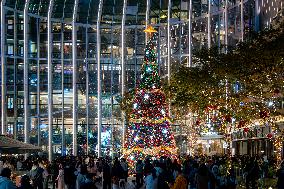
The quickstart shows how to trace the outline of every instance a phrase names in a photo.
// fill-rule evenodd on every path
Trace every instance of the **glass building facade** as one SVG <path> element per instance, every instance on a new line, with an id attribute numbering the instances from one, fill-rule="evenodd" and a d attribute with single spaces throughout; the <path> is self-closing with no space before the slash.
<path id="1" fill-rule="evenodd" d="M 203 47 L 219 46 L 232 47 L 246 38 L 249 31 L 253 30 L 257 31 L 269 25 L 275 15 L 283 6 L 282 0 L 264 1 L 260 0 L 111 0 L 1 0 L 1 7 L 1 118 L 1 133 L 10 135 L 19 140 L 41 146 L 48 151 L 50 160 L 53 153 L 66 154 L 97 153 L 101 155 L 119 152 L 123 139 L 125 121 L 119 105 L 122 96 L 130 89 L 135 88 L 140 77 L 140 68 L 143 62 L 146 35 L 143 31 L 146 24 L 151 24 L 158 30 L 158 58 L 160 73 L 163 78 L 169 78 L 173 66 L 179 64 L 191 65 L 192 52 Z M 176 125 L 175 131 L 179 132 L 181 128 Z"/>

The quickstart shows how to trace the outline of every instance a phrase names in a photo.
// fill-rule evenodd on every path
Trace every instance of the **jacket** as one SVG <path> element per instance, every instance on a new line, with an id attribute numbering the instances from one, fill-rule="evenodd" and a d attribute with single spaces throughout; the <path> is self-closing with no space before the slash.
<path id="1" fill-rule="evenodd" d="M 0 189 L 16 189 L 16 187 L 12 181 L 5 177 L 0 176 Z"/>

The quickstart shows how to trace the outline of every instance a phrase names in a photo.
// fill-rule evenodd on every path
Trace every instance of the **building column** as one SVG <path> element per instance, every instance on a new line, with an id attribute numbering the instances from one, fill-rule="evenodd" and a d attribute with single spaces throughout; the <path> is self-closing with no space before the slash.
<path id="1" fill-rule="evenodd" d="M 168 50 L 167 55 L 168 53 L 167 57 L 168 75 L 168 82 L 170 82 L 171 68 L 171 31 L 170 27 L 171 13 L 171 0 L 168 0 L 168 7 L 167 14 L 168 12 L 167 25 L 167 46 Z"/>
<path id="2" fill-rule="evenodd" d="M 62 136 L 61 140 L 62 144 L 61 145 L 61 152 L 62 156 L 65 156 L 66 154 L 66 148 L 65 133 L 65 129 L 64 112 L 64 102 L 65 104 L 64 95 L 64 23 L 63 25 L 64 21 L 62 18 L 61 29 L 61 75 L 61 80 L 62 100 L 62 114 L 61 112 L 62 121 L 61 130 L 62 128 L 61 138 Z"/>
<path id="3" fill-rule="evenodd" d="M 135 80 L 135 82 L 138 77 L 136 76 L 138 75 L 137 72 L 137 62 L 139 61 L 137 61 L 138 43 L 138 27 L 136 24 L 135 28 L 134 45 L 135 54 L 134 52 L 135 66 L 134 65 L 135 70 L 135 77 L 134 75 Z M 138 23 L 138 13 L 137 11 L 135 18 L 136 23 Z M 136 81 L 134 84 L 135 89 L 137 87 L 137 83 Z M 137 7 L 139 7 L 139 5 L 137 2 Z M 128 87 L 125 83 L 126 88 L 128 88 Z"/>
<path id="4" fill-rule="evenodd" d="M 145 30 L 147 28 L 149 23 L 151 24 L 150 21 L 150 12 L 151 0 L 147 0 L 146 3 L 146 8 L 145 23 Z M 148 37 L 148 33 L 145 33 L 145 44 L 147 44 Z"/>
<path id="5" fill-rule="evenodd" d="M 87 26 L 85 32 L 86 40 L 85 38 L 86 43 L 85 47 L 86 51 L 85 57 L 86 56 L 85 60 L 86 68 L 86 131 L 87 135 L 86 136 L 87 139 L 86 144 L 87 142 L 86 147 L 87 150 L 86 151 L 87 156 L 89 153 L 89 134 L 88 136 L 89 132 L 89 106 L 90 102 L 89 97 L 89 69 L 88 52 L 88 28 Z"/>
<path id="6" fill-rule="evenodd" d="M 208 31 L 207 30 L 208 45 L 208 49 L 212 48 L 211 47 L 211 0 L 208 0 L 208 7 L 207 22 L 207 29 Z"/>
<path id="7" fill-rule="evenodd" d="M 260 29 L 260 13 L 259 0 L 255 0 L 255 25 L 254 29 L 257 33 Z"/>
<path id="8" fill-rule="evenodd" d="M 86 129 L 87 136 L 86 146 L 87 150 L 86 152 L 88 156 L 89 152 L 89 128 L 90 130 L 89 121 L 90 106 L 89 91 L 89 62 L 88 53 L 89 49 L 88 42 L 88 26 L 86 26 L 85 34 L 86 38 L 85 40 L 86 45 L 85 46 L 86 52 L 85 56 L 86 56 L 85 60 L 86 66 Z M 87 24 L 89 23 L 90 12 L 91 2 L 90 0 L 89 5 L 88 11 Z"/>
<path id="9" fill-rule="evenodd" d="M 49 161 L 52 161 L 53 157 L 53 93 L 53 84 L 52 86 L 53 81 L 52 72 L 53 72 L 52 59 L 52 25 L 51 18 L 53 9 L 54 1 L 55 0 L 50 0 L 49 8 L 48 9 L 47 28 L 48 44 L 47 42 L 48 48 L 47 62 L 48 64 L 48 157 Z"/>
<path id="10" fill-rule="evenodd" d="M 13 76 L 14 81 L 13 84 L 14 96 L 13 98 L 14 102 L 13 107 L 14 105 L 14 118 L 13 135 L 14 139 L 17 139 L 17 129 L 18 115 L 17 98 L 17 83 L 16 85 L 17 77 L 17 61 L 18 61 L 15 55 L 15 52 L 16 54 L 18 48 L 17 47 L 17 38 L 18 32 L 16 28 L 17 28 L 17 21 L 18 23 L 17 13 L 18 12 L 14 11 L 14 67 L 14 78 Z"/>
<path id="11" fill-rule="evenodd" d="M 73 88 L 73 155 L 76 156 L 77 156 L 78 152 L 77 135 L 78 130 L 78 126 L 77 122 L 79 121 L 77 120 L 78 116 L 77 114 L 78 108 L 78 103 L 77 84 L 77 29 L 76 22 L 77 16 L 78 4 L 79 0 L 75 0 L 73 9 L 72 26 L 72 56 L 73 74 L 73 78 L 72 82 Z"/>
<path id="12" fill-rule="evenodd" d="M 225 53 L 227 53 L 228 45 L 228 0 L 225 1 L 224 15 L 224 19 L 225 35 Z"/>
<path id="13" fill-rule="evenodd" d="M 167 63 L 168 71 L 167 69 L 168 73 L 168 83 L 170 83 L 171 71 L 171 31 L 170 27 L 171 27 L 170 23 L 171 19 L 171 2 L 172 4 L 171 0 L 168 0 L 168 6 L 167 15 L 168 13 L 167 22 L 167 51 L 168 49 L 167 54 Z M 171 104 L 169 101 L 168 106 L 168 114 L 170 118 L 171 116 Z"/>
<path id="14" fill-rule="evenodd" d="M 2 118 L 1 123 L 1 134 L 6 134 L 7 132 L 7 121 L 6 119 L 7 115 L 6 96 L 6 56 L 5 58 L 6 52 L 6 48 L 5 43 L 6 45 L 6 40 L 5 35 L 6 37 L 6 33 L 5 12 L 6 12 L 4 8 L 6 1 L 7 0 L 2 0 L 0 5 L 1 7 L 1 66 L 1 90 L 1 102 L 2 100 L 1 107 L 2 110 L 1 115 Z"/>
<path id="15" fill-rule="evenodd" d="M 37 128 L 38 142 L 38 146 L 41 146 L 41 131 L 40 124 L 41 126 L 40 111 L 40 59 L 39 61 L 40 55 L 40 30 L 39 32 L 40 24 L 40 18 L 37 18 L 37 50 L 37 106 L 36 104 L 37 110 Z"/>
<path id="16" fill-rule="evenodd" d="M 28 14 L 29 0 L 24 1 L 26 2 L 24 8 L 24 15 L 23 13 L 24 18 L 23 23 L 24 21 L 24 141 L 25 143 L 29 143 L 30 142 L 29 139 L 30 123 L 29 106 L 29 95 L 28 91 L 29 87 L 29 70 L 28 51 L 29 50 L 28 43 L 28 30 L 29 26 L 28 19 L 29 19 Z"/>
<path id="17" fill-rule="evenodd" d="M 101 146 L 101 140 L 102 122 L 102 111 L 101 113 L 102 108 L 101 89 L 101 50 L 101 45 L 100 26 L 101 16 L 102 14 L 103 0 L 100 0 L 99 4 L 97 20 L 97 92 L 98 106 L 97 104 L 98 112 L 98 151 L 98 157 L 102 157 Z"/>
<path id="18" fill-rule="evenodd" d="M 188 25 L 189 29 L 188 36 L 188 65 L 186 66 L 191 67 L 192 65 L 192 0 L 189 0 L 189 6 L 188 11 L 189 9 L 188 18 Z"/>
<path id="19" fill-rule="evenodd" d="M 124 98 L 125 92 L 125 87 L 126 89 L 125 82 L 126 73 L 125 58 L 125 22 L 126 16 L 127 0 L 124 0 L 123 7 L 122 23 L 121 28 L 121 50 L 122 48 L 121 55 L 121 71 L 122 69 L 121 76 L 121 94 L 122 98 Z M 122 111 L 122 136 L 122 146 L 124 147 L 126 131 L 126 116 L 125 111 Z"/>
<path id="20" fill-rule="evenodd" d="M 241 0 L 240 3 L 240 7 L 241 11 L 240 9 L 241 17 L 241 42 L 245 41 L 244 40 L 244 0 Z"/>

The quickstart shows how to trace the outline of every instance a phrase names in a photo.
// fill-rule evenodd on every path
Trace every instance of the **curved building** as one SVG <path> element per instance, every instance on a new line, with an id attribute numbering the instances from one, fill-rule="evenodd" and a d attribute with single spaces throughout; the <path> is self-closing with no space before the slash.
<path id="1" fill-rule="evenodd" d="M 158 31 L 158 58 L 160 73 L 165 79 L 171 75 L 171 67 L 177 64 L 185 64 L 191 66 L 192 51 L 204 47 L 218 46 L 233 47 L 247 36 L 248 31 L 268 27 L 274 16 L 283 6 L 282 0 L 265 1 L 261 0 L 91 0 L 1 0 L 1 6 L 1 108 L 1 133 L 10 135 L 25 142 L 39 145 L 48 151 L 50 160 L 53 153 L 69 154 L 88 153 L 98 153 L 99 156 L 111 153 L 118 153 L 123 139 L 124 127 L 124 119 L 119 104 L 122 96 L 130 89 L 135 87 L 140 76 L 140 68 L 142 64 L 146 37 L 143 31 L 146 24 L 152 24 Z"/>

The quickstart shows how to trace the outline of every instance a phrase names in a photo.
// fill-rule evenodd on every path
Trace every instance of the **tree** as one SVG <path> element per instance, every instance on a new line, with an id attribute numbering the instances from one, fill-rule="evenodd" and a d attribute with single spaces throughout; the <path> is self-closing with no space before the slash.
<path id="1" fill-rule="evenodd" d="M 279 101 L 283 98 L 284 87 L 283 86 L 284 75 L 284 19 L 280 20 L 276 26 L 270 29 L 257 34 L 253 38 L 238 45 L 236 49 L 232 50 L 227 53 L 221 53 L 218 48 L 206 49 L 202 49 L 194 53 L 194 66 L 189 68 L 185 67 L 181 67 L 177 72 L 172 75 L 170 85 L 166 87 L 168 96 L 171 100 L 172 106 L 176 113 L 185 112 L 185 116 L 189 112 L 198 117 L 194 126 L 201 128 L 209 123 L 214 125 L 219 132 L 229 138 L 229 135 L 232 129 L 240 129 L 247 130 L 246 126 L 252 121 L 257 119 L 261 119 L 265 122 L 272 120 L 272 116 L 276 116 L 283 112 L 278 110 L 281 108 Z M 277 136 L 278 130 L 271 122 L 273 135 L 278 141 L 282 138 Z M 275 146 L 280 144 L 276 141 Z M 231 125 L 234 121 L 234 126 Z"/>
<path id="2" fill-rule="evenodd" d="M 139 85 L 134 92 L 134 96 L 131 101 L 132 107 L 129 116 L 129 122 L 126 133 L 123 152 L 132 166 L 136 160 L 143 159 L 147 156 L 156 156 L 154 157 L 166 156 L 171 157 L 176 156 L 177 151 L 173 135 L 170 128 L 171 123 L 169 118 L 167 105 L 165 95 L 161 88 L 160 79 L 158 71 L 158 65 L 156 59 L 156 50 L 155 37 L 153 36 L 146 45 L 144 61 L 142 68 L 141 80 Z"/>

